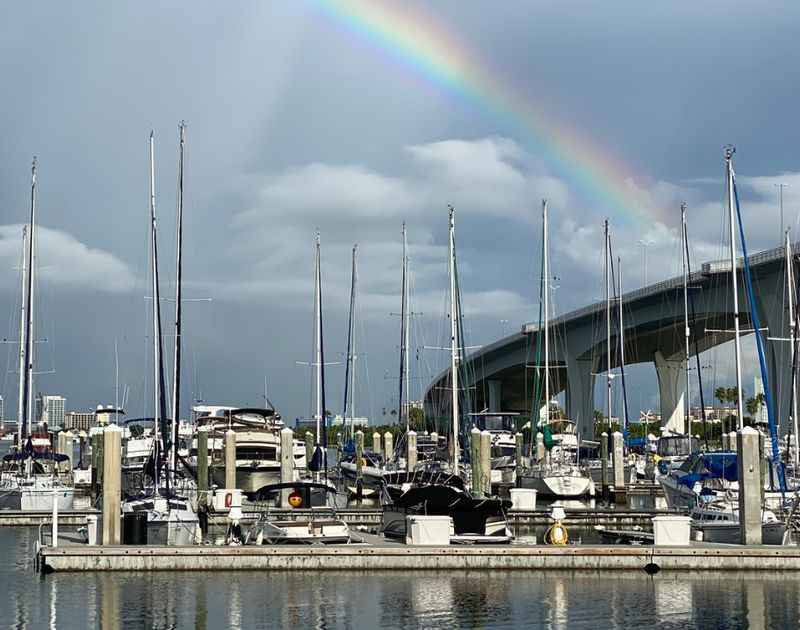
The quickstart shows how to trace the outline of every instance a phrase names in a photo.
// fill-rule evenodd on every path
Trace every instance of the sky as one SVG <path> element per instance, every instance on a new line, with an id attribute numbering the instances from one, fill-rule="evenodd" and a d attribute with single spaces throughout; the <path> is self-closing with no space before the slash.
<path id="1" fill-rule="evenodd" d="M 328 408 L 341 411 L 352 246 L 358 242 L 357 411 L 378 421 L 396 405 L 400 294 L 401 224 L 406 221 L 413 281 L 415 397 L 443 363 L 444 342 L 448 203 L 456 208 L 456 237 L 469 345 L 487 344 L 537 318 L 541 198 L 550 202 L 551 267 L 558 280 L 552 299 L 557 314 L 601 297 L 602 223 L 608 217 L 629 289 L 680 273 L 679 206 L 687 201 L 694 263 L 725 257 L 722 145 L 734 143 L 746 231 L 752 251 L 777 246 L 782 235 L 775 184 L 784 183 L 784 225 L 797 233 L 800 202 L 799 128 L 793 124 L 800 73 L 795 35 L 800 24 L 800 4 L 778 1 L 741 6 L 714 0 L 698 3 L 476 1 L 298 0 L 290 2 L 184 3 L 5 3 L 0 21 L 0 310 L 5 320 L 5 372 L 0 384 L 9 416 L 15 408 L 22 224 L 27 220 L 31 157 L 38 157 L 37 391 L 64 394 L 69 409 L 82 410 L 124 398 L 130 415 L 152 415 L 148 287 L 148 136 L 156 137 L 156 196 L 162 293 L 173 295 L 178 123 L 187 121 L 184 260 L 184 325 L 183 416 L 193 399 L 244 406 L 263 404 L 264 391 L 287 419 L 311 411 L 311 353 L 314 234 L 321 235 L 325 346 Z M 658 405 L 653 366 L 641 365 L 631 375 L 640 382 L 633 408 Z M 174 302 L 163 301 L 164 348 L 171 363 Z M 718 352 L 718 384 L 729 384 L 729 360 Z"/>

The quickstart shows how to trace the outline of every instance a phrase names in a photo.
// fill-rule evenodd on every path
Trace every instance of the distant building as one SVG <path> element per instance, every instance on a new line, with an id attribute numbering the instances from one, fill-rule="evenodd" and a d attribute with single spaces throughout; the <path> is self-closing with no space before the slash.
<path id="1" fill-rule="evenodd" d="M 70 411 L 65 413 L 65 416 L 63 428 L 70 431 L 83 431 L 88 432 L 90 428 L 95 425 L 95 411 L 85 412 Z"/>
<path id="2" fill-rule="evenodd" d="M 349 426 L 351 419 L 349 418 L 345 418 L 343 419 L 342 415 L 337 415 L 332 418 L 329 418 L 329 426 L 342 426 L 346 422 Z M 352 420 L 353 426 L 358 427 L 367 427 L 369 423 L 368 418 L 364 417 L 354 417 Z"/>
<path id="3" fill-rule="evenodd" d="M 41 393 L 36 396 L 35 411 L 35 418 L 39 424 L 46 423 L 50 426 L 54 426 L 63 427 L 65 420 L 65 404 L 66 400 L 64 397 L 56 395 L 46 395 Z"/>

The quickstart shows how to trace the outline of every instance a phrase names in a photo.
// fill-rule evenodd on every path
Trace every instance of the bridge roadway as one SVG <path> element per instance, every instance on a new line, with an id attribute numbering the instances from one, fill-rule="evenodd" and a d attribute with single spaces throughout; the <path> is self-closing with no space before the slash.
<path id="1" fill-rule="evenodd" d="M 661 416 L 670 426 L 682 428 L 686 382 L 684 364 L 685 348 L 683 302 L 683 277 L 679 276 L 623 294 L 625 358 L 626 365 L 650 362 L 655 367 L 659 385 Z M 592 433 L 596 376 L 619 367 L 618 335 L 612 324 L 612 358 L 609 366 L 606 356 L 605 302 L 597 302 L 554 318 L 551 322 L 551 387 L 553 396 L 565 390 L 566 412 L 584 435 Z M 473 410 L 512 411 L 529 412 L 534 358 L 536 354 L 538 323 L 527 323 L 520 331 L 481 348 L 467 357 L 460 385 L 470 389 Z M 782 432 L 789 426 L 790 393 L 792 352 L 790 343 L 766 338 L 788 338 L 789 332 L 786 281 L 785 248 L 777 248 L 749 256 L 758 311 L 765 340 L 769 382 Z M 695 338 L 701 352 L 732 339 L 733 318 L 730 261 L 705 262 L 690 278 L 689 283 L 694 298 L 696 319 L 690 329 L 693 354 Z M 432 381 L 425 394 L 425 406 L 428 417 L 449 415 L 449 370 L 445 370 Z M 739 295 L 740 323 L 745 335 L 753 332 L 743 276 L 743 258 L 737 261 Z M 800 243 L 792 246 L 794 260 L 800 252 Z M 693 377 L 692 398 L 696 403 L 696 381 Z M 612 304 L 615 319 L 618 304 Z M 712 393 L 706 389 L 707 404 Z"/>

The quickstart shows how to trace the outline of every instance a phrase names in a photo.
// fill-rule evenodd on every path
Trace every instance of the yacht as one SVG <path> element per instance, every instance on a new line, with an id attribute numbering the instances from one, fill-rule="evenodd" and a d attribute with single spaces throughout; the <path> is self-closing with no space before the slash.
<path id="1" fill-rule="evenodd" d="M 739 544 L 741 540 L 741 529 L 739 519 L 739 507 L 737 501 L 729 495 L 723 498 L 718 498 L 698 504 L 691 510 L 692 528 L 699 536 L 703 542 L 716 543 Z M 771 510 L 763 509 L 761 514 L 762 518 L 762 543 L 766 545 L 784 545 L 786 526 Z"/>
<path id="2" fill-rule="evenodd" d="M 219 487 L 225 487 L 224 438 L 228 429 L 236 433 L 236 487 L 246 494 L 256 491 L 263 487 L 280 481 L 280 432 L 284 425 L 279 414 L 272 408 L 241 408 L 203 405 L 194 407 L 196 426 L 206 426 L 209 430 L 209 449 L 213 482 Z M 301 470 L 306 468 L 306 454 L 304 442 L 295 439 L 293 445 L 294 469 Z M 197 446 L 196 437 L 192 443 L 187 461 L 196 468 Z"/>
<path id="3" fill-rule="evenodd" d="M 0 474 L 0 509 L 31 511 L 52 511 L 54 497 L 59 511 L 73 510 L 74 490 L 59 473 L 58 463 L 69 461 L 68 456 L 50 451 L 35 451 L 30 437 L 22 450 L 9 453 L 3 456 L 3 470 Z"/>
<path id="4" fill-rule="evenodd" d="M 547 424 L 540 423 L 540 428 L 545 435 L 544 442 L 549 450 L 541 461 L 531 463 L 520 477 L 520 487 L 535 489 L 539 496 L 561 498 L 577 498 L 590 494 L 593 490 L 592 478 L 579 466 L 578 459 L 579 446 L 575 423 L 566 419 L 551 419 Z"/>

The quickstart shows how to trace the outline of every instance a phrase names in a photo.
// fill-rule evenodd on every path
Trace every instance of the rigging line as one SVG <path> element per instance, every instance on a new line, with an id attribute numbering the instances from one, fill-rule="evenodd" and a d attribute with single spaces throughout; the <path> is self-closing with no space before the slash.
<path id="1" fill-rule="evenodd" d="M 708 450 L 708 429 L 705 410 L 705 403 L 703 389 L 702 372 L 700 362 L 699 335 L 695 334 L 693 337 L 693 342 L 695 353 L 696 366 L 702 421 L 704 447 Z M 684 224 L 683 228 L 684 234 L 684 240 L 687 269 L 687 274 L 690 279 L 692 274 L 691 267 L 688 234 L 688 227 Z M 689 298 L 691 321 L 691 328 L 696 328 L 696 315 L 694 297 L 694 292 L 689 292 Z"/>
<path id="2" fill-rule="evenodd" d="M 755 335 L 767 406 L 770 435 L 772 446 L 772 458 L 773 465 L 777 465 L 780 489 L 782 493 L 786 491 L 785 470 L 780 457 L 774 413 L 774 405 L 766 367 L 762 335 L 757 331 Z M 752 282 L 752 276 L 749 262 L 735 178 L 731 163 L 731 172 L 732 186 L 739 226 L 739 232 L 744 260 L 745 279 L 749 304 L 751 312 L 751 319 L 753 326 L 756 331 L 760 330 L 760 324 Z M 740 400 L 743 393 L 739 392 Z"/>

